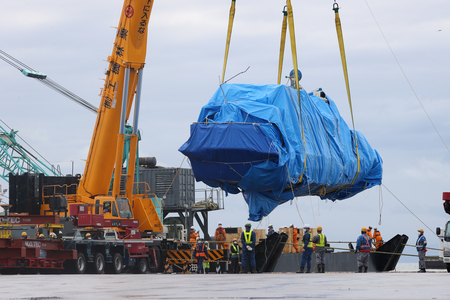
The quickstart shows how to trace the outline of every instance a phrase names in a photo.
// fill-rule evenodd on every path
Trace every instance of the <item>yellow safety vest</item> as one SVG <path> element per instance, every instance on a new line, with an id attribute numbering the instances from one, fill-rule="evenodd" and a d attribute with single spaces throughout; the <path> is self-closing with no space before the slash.
<path id="1" fill-rule="evenodd" d="M 252 244 L 251 238 L 252 232 L 252 230 L 251 230 L 248 232 L 244 231 L 244 235 L 246 244 Z"/>
<path id="2" fill-rule="evenodd" d="M 320 238 L 319 244 L 318 242 L 316 245 L 318 247 L 324 247 L 325 245 L 325 238 L 324 234 L 320 233 L 318 234 Z"/>
<path id="3" fill-rule="evenodd" d="M 309 242 L 307 247 L 311 247 L 312 248 L 313 247 L 312 240 L 312 235 L 309 231 L 310 237 Z M 304 247 L 305 246 L 303 241 L 302 246 Z"/>

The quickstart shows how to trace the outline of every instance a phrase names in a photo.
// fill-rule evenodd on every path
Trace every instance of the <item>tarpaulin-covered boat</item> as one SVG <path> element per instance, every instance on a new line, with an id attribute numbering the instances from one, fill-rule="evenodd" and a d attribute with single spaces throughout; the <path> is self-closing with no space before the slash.
<path id="1" fill-rule="evenodd" d="M 368 188 L 381 184 L 382 174 L 382 160 L 377 151 L 372 148 L 360 132 L 349 129 L 332 100 L 322 92 L 318 96 L 301 89 L 299 95 L 296 89 L 282 85 L 223 84 L 202 109 L 197 122 L 192 124 L 190 139 L 178 149 L 190 159 L 195 178 L 213 187 L 220 187 L 228 193 L 236 194 L 241 192 L 249 206 L 249 220 L 257 221 L 268 215 L 275 207 L 298 196 L 317 195 L 323 199 L 340 200 L 348 198 Z"/>

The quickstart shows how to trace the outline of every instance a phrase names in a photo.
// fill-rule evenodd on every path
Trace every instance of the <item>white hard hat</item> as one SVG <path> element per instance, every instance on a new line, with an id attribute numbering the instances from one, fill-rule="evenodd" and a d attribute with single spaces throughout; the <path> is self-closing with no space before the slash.
<path id="1" fill-rule="evenodd" d="M 195 227 L 193 226 L 191 226 L 191 229 L 195 229 Z"/>
<path id="2" fill-rule="evenodd" d="M 274 226 L 271 224 L 269 224 L 268 228 L 272 228 Z"/>
<path id="3" fill-rule="evenodd" d="M 308 224 L 304 224 L 303 228 L 306 229 L 310 229 L 310 225 Z"/>
<path id="4" fill-rule="evenodd" d="M 374 231 L 378 230 L 377 229 L 377 227 L 374 227 Z"/>
<path id="5" fill-rule="evenodd" d="M 294 227 L 293 223 L 292 225 L 291 223 L 289 227 Z"/>
<path id="6" fill-rule="evenodd" d="M 222 225 L 222 222 L 219 222 L 218 225 Z"/>

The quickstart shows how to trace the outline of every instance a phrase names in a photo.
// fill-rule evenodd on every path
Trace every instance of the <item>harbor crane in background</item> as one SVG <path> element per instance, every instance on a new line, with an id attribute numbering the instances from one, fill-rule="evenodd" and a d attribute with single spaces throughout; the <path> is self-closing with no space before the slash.
<path id="1" fill-rule="evenodd" d="M 10 133 L 7 131 L 0 125 L 0 177 L 9 183 L 9 173 L 11 173 L 19 175 L 27 172 L 36 173 L 43 173 L 50 176 L 63 176 L 59 167 L 55 167 L 46 160 L 46 163 L 40 160 L 34 155 L 20 144 L 16 139 L 17 131 L 11 129 Z"/>

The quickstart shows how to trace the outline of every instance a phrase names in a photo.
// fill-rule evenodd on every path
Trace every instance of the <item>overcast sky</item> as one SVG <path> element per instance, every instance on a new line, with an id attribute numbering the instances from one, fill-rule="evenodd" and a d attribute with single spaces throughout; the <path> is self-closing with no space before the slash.
<path id="1" fill-rule="evenodd" d="M 449 84 L 450 2 L 446 0 L 416 1 L 396 0 L 357 1 L 341 0 L 339 6 L 346 51 L 356 129 L 362 132 L 384 161 L 383 183 L 395 196 L 382 187 L 375 187 L 350 199 L 334 202 L 321 200 L 317 197 L 302 197 L 280 206 L 254 227 L 265 228 L 271 223 L 277 228 L 291 224 L 301 227 L 304 221 L 314 227 L 321 225 L 329 241 L 355 241 L 362 226 L 378 226 L 385 241 L 398 233 L 410 236 L 409 244 L 415 244 L 418 228 L 423 227 L 430 247 L 438 247 L 438 240 L 433 232 L 437 226 L 443 226 L 447 218 L 442 206 L 442 192 L 449 191 L 450 155 L 427 116 L 431 119 L 445 143 L 450 145 Z M 177 149 L 189 138 L 189 127 L 218 87 L 222 70 L 230 1 L 220 0 L 165 0 L 155 2 L 149 25 L 147 60 L 144 77 L 140 124 L 143 139 L 140 145 L 141 156 L 155 156 L 161 167 L 180 167 L 184 157 Z M 115 34 L 123 0 L 89 1 L 22 0 L 4 2 L 0 11 L 1 40 L 0 49 L 39 71 L 96 106 L 100 103 L 99 94 Z M 73 160 L 76 174 L 83 172 L 95 120 L 94 114 L 32 79 L 27 78 L 9 65 L 0 60 L 0 79 L 1 119 L 50 162 L 61 166 L 63 173 L 70 173 Z M 302 85 L 308 92 L 321 87 L 335 102 L 347 123 L 352 124 L 340 58 L 331 1 L 293 1 L 299 67 L 303 74 Z M 238 0 L 226 76 L 230 78 L 250 66 L 249 70 L 230 82 L 239 83 L 274 84 L 277 79 L 283 0 Z M 210 235 L 220 220 L 226 226 L 244 226 L 249 211 L 241 195 L 226 198 L 224 211 L 210 212 Z M 369 6 L 424 108 L 425 112 L 410 87 L 369 10 Z M 289 42 L 286 47 L 283 75 L 287 75 L 293 67 Z M 415 253 L 415 248 L 408 248 L 405 253 Z M 429 251 L 427 255 L 437 255 L 437 251 Z M 182 166 L 190 167 L 186 159 Z M 1 181 L 4 189 L 8 183 Z"/>

